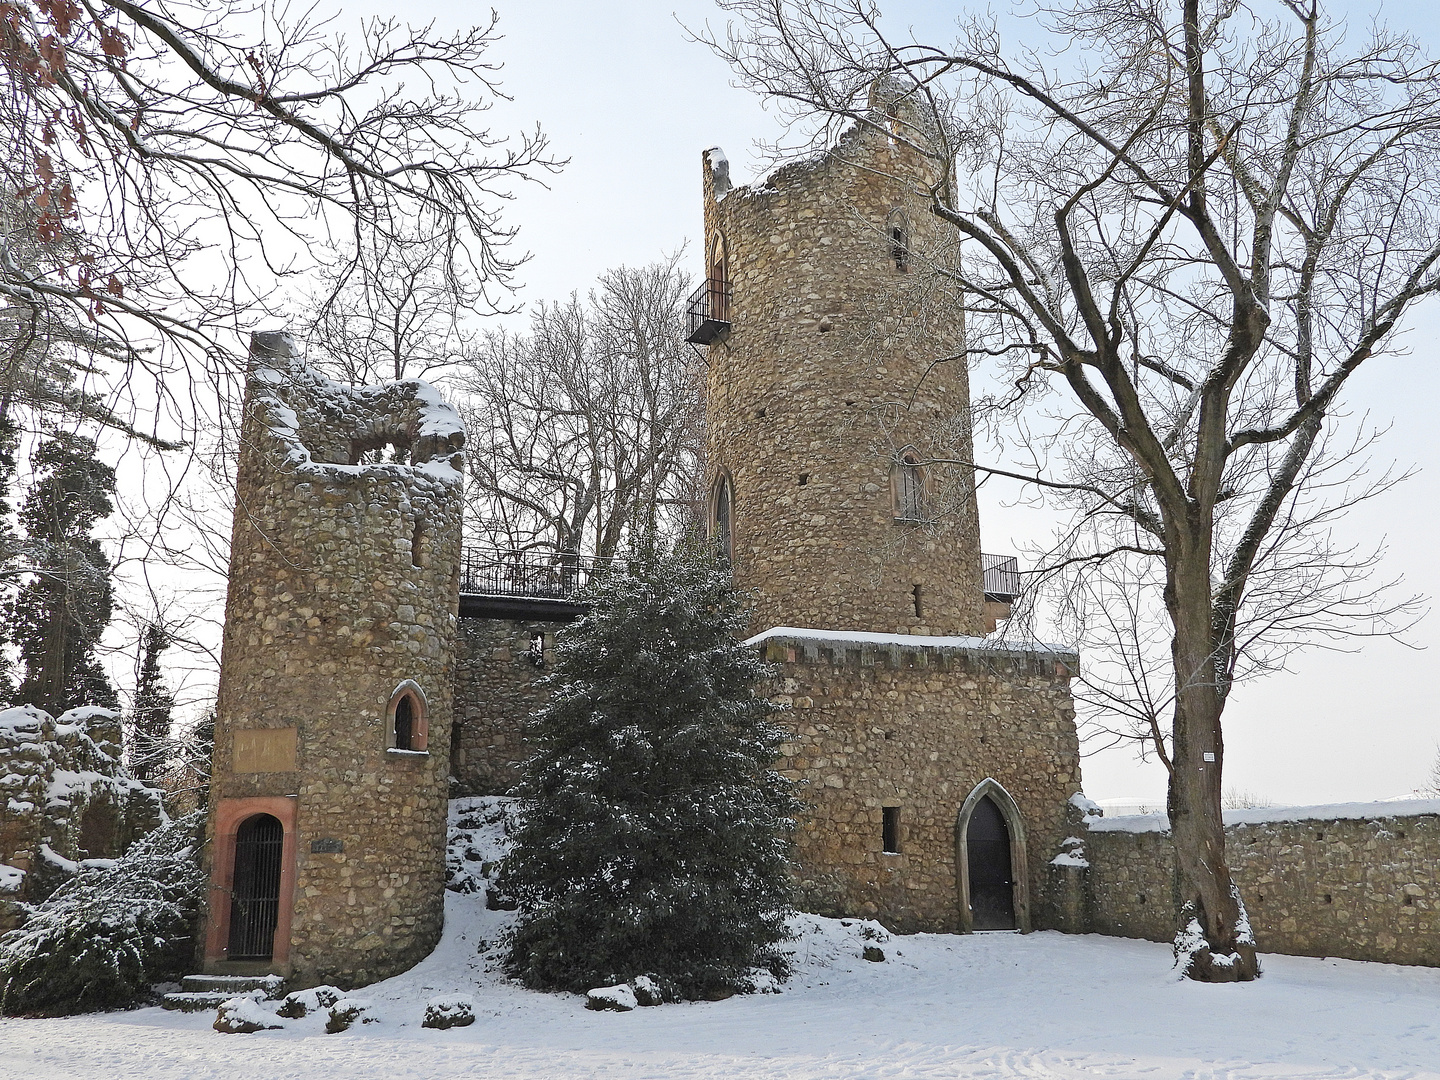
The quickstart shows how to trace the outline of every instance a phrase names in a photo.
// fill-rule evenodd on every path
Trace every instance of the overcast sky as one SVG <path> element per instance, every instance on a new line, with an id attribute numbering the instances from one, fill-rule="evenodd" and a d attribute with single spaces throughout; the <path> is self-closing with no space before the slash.
<path id="1" fill-rule="evenodd" d="M 754 96 L 732 87 L 726 66 L 688 38 L 681 26 L 724 25 L 725 16 L 704 0 L 679 3 L 648 0 L 499 0 L 504 87 L 515 100 L 494 112 L 496 128 L 520 129 L 539 121 L 569 166 L 548 185 L 522 188 L 507 213 L 533 258 L 521 271 L 522 300 L 551 299 L 582 290 L 608 266 L 644 264 L 687 243 L 693 273 L 701 225 L 700 153 L 711 145 L 725 148 L 738 183 L 754 177 L 761 166 L 753 143 L 777 136 L 777 121 Z M 1412 648 L 1389 641 L 1367 641 L 1357 653 L 1310 652 L 1284 673 L 1240 689 L 1227 710 L 1227 784 L 1285 804 L 1377 799 L 1406 794 L 1423 782 L 1440 740 L 1434 707 L 1440 659 L 1437 616 L 1429 616 L 1410 637 Z M 1440 319 L 1429 315 L 1409 336 L 1410 355 L 1374 362 L 1352 382 L 1351 408 L 1395 427 L 1380 447 L 1375 465 L 1419 466 L 1418 475 L 1344 525 L 1344 539 L 1389 547 L 1385 567 L 1412 591 L 1440 596 L 1433 538 L 1440 511 L 1440 426 L 1434 418 L 1440 387 L 1434 361 Z M 1086 790 L 1093 797 L 1163 799 L 1164 773 L 1124 750 L 1089 755 L 1084 763 Z M 1017 493 L 989 486 L 981 502 L 982 545 L 987 552 L 1015 551 L 1049 528 L 1048 518 L 1008 505 Z M 484 19 L 489 6 L 418 0 L 401 5 L 368 0 L 344 4 L 346 18 L 373 13 L 450 25 Z M 891 34 L 911 28 L 921 40 L 948 39 L 959 5 L 891 1 L 882 5 Z M 1420 4 L 1342 5 L 1358 27 L 1376 15 L 1423 38 L 1432 54 L 1440 53 L 1440 32 Z M 1010 41 L 1026 40 L 1026 23 L 1006 20 Z"/>

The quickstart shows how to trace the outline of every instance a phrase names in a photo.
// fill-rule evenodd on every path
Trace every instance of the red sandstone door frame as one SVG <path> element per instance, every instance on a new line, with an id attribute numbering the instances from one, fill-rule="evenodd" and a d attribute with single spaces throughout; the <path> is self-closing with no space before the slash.
<path id="1" fill-rule="evenodd" d="M 234 881 L 236 841 L 240 824 L 256 814 L 268 814 L 278 819 L 283 829 L 278 915 L 270 964 L 287 974 L 290 947 L 296 873 L 296 819 L 297 799 L 293 795 L 218 800 L 216 810 L 204 964 L 207 969 L 212 969 L 228 960 L 231 900 Z"/>
<path id="2" fill-rule="evenodd" d="M 967 835 L 972 813 L 982 798 L 990 797 L 1004 817 L 1010 838 L 1014 901 L 1017 929 L 1022 933 L 1031 932 L 1028 861 L 1026 855 L 1026 841 L 1023 819 L 1014 800 L 997 780 L 986 777 L 972 791 L 958 812 L 956 826 L 956 850 L 959 933 L 973 932 L 973 915 L 970 902 L 969 855 Z"/>

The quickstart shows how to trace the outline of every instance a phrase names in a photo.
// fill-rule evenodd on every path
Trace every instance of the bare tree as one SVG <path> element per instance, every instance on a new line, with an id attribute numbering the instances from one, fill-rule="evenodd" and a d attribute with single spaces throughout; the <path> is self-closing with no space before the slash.
<path id="1" fill-rule="evenodd" d="M 307 355 L 312 362 L 353 385 L 408 378 L 437 378 L 459 365 L 476 335 L 465 323 L 469 314 L 499 311 L 480 279 L 456 273 L 442 237 L 420 238 L 407 235 L 403 241 L 385 236 L 374 238 L 369 256 L 357 262 L 341 251 L 317 272 L 318 284 L 300 316 L 308 344 Z"/>
<path id="2" fill-rule="evenodd" d="M 1431 765 L 1424 784 L 1417 791 L 1419 797 L 1440 799 L 1440 746 L 1437 746 L 1435 758 Z"/>
<path id="3" fill-rule="evenodd" d="M 689 285 L 675 258 L 640 269 L 619 268 L 605 273 L 587 298 L 538 306 L 528 335 L 492 332 L 480 343 L 457 382 L 472 396 L 467 411 L 472 509 L 479 534 L 492 544 L 517 548 L 542 547 L 609 557 L 628 539 L 683 531 L 693 526 L 700 484 L 704 405 L 700 361 L 683 340 L 683 302 Z"/>
<path id="4" fill-rule="evenodd" d="M 0 251 L 0 298 L 42 323 L 87 325 L 111 350 L 114 381 L 146 384 L 142 414 L 169 411 L 182 426 L 193 413 L 197 380 L 174 366 L 204 360 L 218 379 L 231 365 L 226 343 L 243 324 L 262 316 L 278 281 L 315 265 L 311 250 L 339 244 L 352 268 L 416 245 L 439 252 L 444 280 L 469 279 L 478 290 L 503 290 L 519 260 L 499 213 L 515 182 L 556 166 L 539 131 L 506 141 L 483 126 L 484 112 L 500 92 L 486 52 L 495 39 L 495 21 L 448 36 L 373 19 L 350 41 L 308 8 L 298 15 L 276 0 L 217 5 L 200 0 L 8 0 L 0 5 L 0 120 L 11 133 L 11 152 L 0 165 L 0 187 L 15 193 L 35 219 L 35 236 L 48 244 L 78 236 L 69 257 L 30 262 Z M 181 345 L 179 353 L 139 345 Z"/>
<path id="5" fill-rule="evenodd" d="M 1236 1 L 1203 7 L 1198 0 L 1077 0 L 1048 10 L 1048 25 L 1082 62 L 1058 71 L 1033 53 L 1007 59 L 993 23 L 970 22 L 952 46 L 889 41 L 870 0 L 731 0 L 721 5 L 744 20 L 713 45 L 746 81 L 829 141 L 839 124 L 871 124 L 935 157 L 945 177 L 926 189 L 932 212 L 965 241 L 965 260 L 950 279 L 965 309 L 970 357 L 998 359 L 1012 392 L 994 405 L 1013 409 L 1047 396 L 1059 405 L 1054 438 L 1034 450 L 1037 467 L 993 468 L 1068 499 L 1077 519 L 1052 568 L 1075 571 L 1097 610 L 1163 634 L 1165 671 L 1144 664 L 1152 700 L 1137 713 L 1164 719 L 1146 734 L 1170 775 L 1168 811 L 1186 902 L 1176 943 L 1177 965 L 1193 979 L 1250 980 L 1260 971 L 1243 906 L 1226 860 L 1222 819 L 1223 709 L 1245 658 L 1383 614 L 1355 578 L 1367 562 L 1330 550 L 1328 519 L 1358 496 L 1341 485 L 1323 505 L 1340 454 L 1329 454 L 1347 381 L 1371 357 L 1393 349 L 1396 326 L 1410 307 L 1440 288 L 1440 73 L 1411 40 L 1377 30 L 1353 53 L 1313 0 L 1287 0 L 1277 20 Z M 869 107 L 877 78 L 890 108 Z M 1154 655 L 1144 641 L 1127 645 L 1136 656 Z"/>

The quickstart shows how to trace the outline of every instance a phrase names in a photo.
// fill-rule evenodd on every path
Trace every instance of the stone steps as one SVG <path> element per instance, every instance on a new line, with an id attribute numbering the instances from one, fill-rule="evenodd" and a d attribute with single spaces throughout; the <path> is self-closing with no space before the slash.
<path id="1" fill-rule="evenodd" d="M 164 995 L 162 1007 L 169 1010 L 190 1012 L 216 1008 L 230 998 L 256 991 L 262 991 L 265 998 L 273 1000 L 281 996 L 283 980 L 279 975 L 258 976 L 218 975 L 189 975 L 182 978 L 182 991 Z"/>

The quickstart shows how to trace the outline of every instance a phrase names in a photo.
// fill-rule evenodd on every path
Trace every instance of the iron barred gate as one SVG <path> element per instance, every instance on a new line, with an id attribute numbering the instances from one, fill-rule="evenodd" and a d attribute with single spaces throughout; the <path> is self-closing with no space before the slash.
<path id="1" fill-rule="evenodd" d="M 278 921 L 283 840 L 283 826 L 279 820 L 267 813 L 247 818 L 240 826 L 236 838 L 228 955 L 229 960 L 268 960 L 272 958 L 274 937 Z"/>

